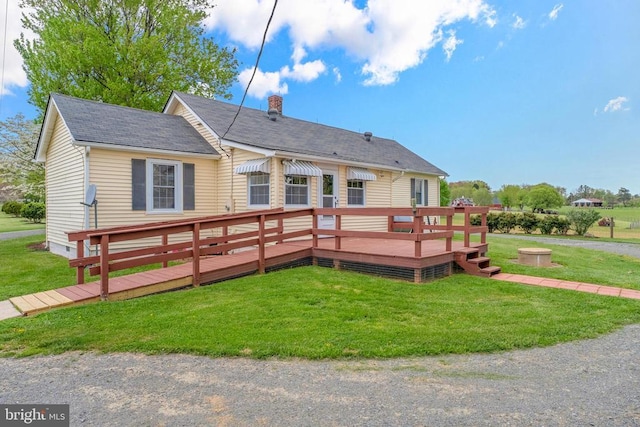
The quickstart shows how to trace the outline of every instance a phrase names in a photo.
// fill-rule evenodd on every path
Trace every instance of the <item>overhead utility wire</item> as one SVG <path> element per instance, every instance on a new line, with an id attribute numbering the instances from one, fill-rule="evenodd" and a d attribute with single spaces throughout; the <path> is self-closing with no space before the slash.
<path id="1" fill-rule="evenodd" d="M 275 12 L 278 1 L 279 0 L 275 0 L 271 14 L 268 21 L 264 32 L 262 41 L 260 49 L 257 57 L 255 66 L 251 77 L 244 92 L 241 102 L 235 115 L 232 121 L 226 131 L 221 138 L 223 140 L 235 122 L 241 110 L 246 97 L 250 86 L 255 76 L 258 66 L 264 47 L 269 27 Z"/>

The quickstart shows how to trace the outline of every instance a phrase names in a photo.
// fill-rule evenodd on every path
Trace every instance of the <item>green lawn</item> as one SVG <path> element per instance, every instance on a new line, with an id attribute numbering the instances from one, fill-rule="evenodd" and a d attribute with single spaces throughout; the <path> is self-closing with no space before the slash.
<path id="1" fill-rule="evenodd" d="M 421 285 L 317 267 L 304 267 L 233 280 L 214 285 L 117 302 L 105 302 L 55 310 L 31 317 L 10 319 L 0 322 L 0 356 L 19 356 L 77 351 L 164 353 L 186 353 L 212 356 L 331 358 L 382 358 L 477 352 L 490 352 L 555 344 L 560 342 L 598 336 L 626 324 L 640 322 L 640 301 L 562 290 L 519 285 L 460 274 Z M 640 290 L 640 261 L 599 252 L 553 246 L 554 258 L 562 267 L 544 269 L 520 266 L 512 262 L 521 244 L 512 240 L 490 239 L 490 257 L 507 271 L 630 287 Z M 66 266 L 67 261 L 44 252 L 29 252 L 25 246 L 39 239 L 29 238 L 0 243 L 0 252 L 3 262 L 19 254 L 22 261 L 15 267 L 23 271 L 5 280 L 11 268 L 0 270 L 0 287 L 5 297 L 19 290 L 29 292 L 73 283 L 74 271 Z"/>
<path id="2" fill-rule="evenodd" d="M 52 311 L 30 318 L 9 319 L 0 323 L 0 355 L 26 355 L 78 351 L 168 353 L 184 353 L 213 356 L 282 357 L 299 357 L 315 359 L 352 357 L 381 358 L 476 352 L 491 352 L 554 344 L 560 342 L 597 336 L 629 323 L 640 321 L 640 301 L 629 300 L 563 290 L 524 286 L 459 274 L 424 286 L 317 267 L 303 267 L 297 269 L 238 279 L 192 290 L 156 295 L 127 301 L 99 303 Z"/>
<path id="3" fill-rule="evenodd" d="M 41 250 L 40 246 L 44 239 L 44 234 L 40 235 L 8 240 L 0 242 L 0 294 L 0 301 L 13 297 L 72 285 L 76 284 L 76 270 L 69 267 L 69 261 L 64 257 L 53 255 L 47 251 Z M 157 264 L 129 269 L 111 273 L 111 277 L 119 276 L 161 267 Z M 90 276 L 85 272 L 85 280 L 89 282 L 98 280 L 97 276 Z M 170 265 L 174 265 L 178 262 L 171 262 Z"/>
<path id="4" fill-rule="evenodd" d="M 67 259 L 52 254 L 46 251 L 31 248 L 43 242 L 45 234 L 23 238 L 0 241 L 0 291 L 0 301 L 12 297 L 71 285 L 75 283 L 75 270 L 70 268 Z"/>
<path id="5" fill-rule="evenodd" d="M 0 233 L 4 232 L 17 231 L 29 230 L 36 229 L 42 229 L 44 234 L 45 224 L 35 224 L 26 220 L 22 218 L 16 218 L 12 216 L 8 215 L 3 212 L 0 212 Z"/>
<path id="6" fill-rule="evenodd" d="M 489 255 L 493 265 L 501 266 L 504 272 L 522 274 L 620 287 L 640 290 L 640 259 L 598 251 L 566 246 L 544 244 L 522 239 L 508 239 L 488 234 L 486 239 L 489 244 Z M 524 247 L 540 247 L 552 249 L 552 262 L 558 266 L 550 268 L 531 267 L 518 264 L 513 261 L 518 259 L 518 249 Z"/>

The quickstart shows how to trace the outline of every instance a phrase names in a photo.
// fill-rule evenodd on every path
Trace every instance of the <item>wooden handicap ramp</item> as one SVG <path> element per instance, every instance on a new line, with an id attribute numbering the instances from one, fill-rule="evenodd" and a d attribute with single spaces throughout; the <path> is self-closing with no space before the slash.
<path id="1" fill-rule="evenodd" d="M 75 302 L 59 292 L 61 290 L 49 290 L 43 292 L 10 298 L 9 301 L 15 308 L 25 315 L 34 314 L 51 309 L 72 304 Z"/>
<path id="2" fill-rule="evenodd" d="M 124 300 L 187 287 L 193 285 L 193 267 L 191 261 L 186 263 L 169 267 L 141 272 L 109 279 L 109 290 L 108 301 Z M 5 302 L 13 307 L 6 306 L 7 318 L 22 315 L 31 315 L 52 309 L 72 305 L 76 305 L 100 301 L 101 291 L 99 282 L 91 282 L 12 298 Z M 258 269 L 258 250 L 250 250 L 233 254 L 211 257 L 201 260 L 201 283 L 212 283 L 255 273 Z M 309 242 L 276 245 L 268 248 L 266 264 L 267 269 L 282 267 L 293 261 L 312 256 Z M 4 313 L 0 305 L 0 316 Z"/>

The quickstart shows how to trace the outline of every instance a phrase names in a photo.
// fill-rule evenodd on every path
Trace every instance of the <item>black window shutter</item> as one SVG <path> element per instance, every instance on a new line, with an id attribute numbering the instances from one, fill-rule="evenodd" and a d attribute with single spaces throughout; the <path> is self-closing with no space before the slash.
<path id="1" fill-rule="evenodd" d="M 146 161 L 143 159 L 132 159 L 132 210 L 146 210 Z"/>
<path id="2" fill-rule="evenodd" d="M 429 180 L 425 179 L 423 181 L 423 193 L 424 191 L 423 200 L 424 206 L 428 206 L 428 181 Z"/>
<path id="3" fill-rule="evenodd" d="M 183 165 L 183 210 L 195 210 L 195 164 L 185 163 Z"/>
<path id="4" fill-rule="evenodd" d="M 415 198 L 415 187 L 416 183 L 415 178 L 411 178 L 410 181 L 410 198 L 413 199 Z"/>

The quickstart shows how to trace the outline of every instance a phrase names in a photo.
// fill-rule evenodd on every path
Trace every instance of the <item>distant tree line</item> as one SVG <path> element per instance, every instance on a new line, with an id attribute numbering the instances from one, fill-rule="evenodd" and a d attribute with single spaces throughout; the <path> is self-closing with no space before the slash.
<path id="1" fill-rule="evenodd" d="M 487 183 L 481 180 L 473 181 L 460 181 L 448 183 L 449 202 L 441 205 L 447 205 L 452 201 L 458 199 L 469 199 L 479 206 L 499 206 L 508 210 L 517 210 L 522 211 L 526 209 L 532 212 L 543 212 L 552 211 L 580 199 L 597 199 L 603 202 L 603 207 L 628 206 L 640 206 L 640 194 L 633 195 L 627 188 L 621 187 L 616 194 L 609 190 L 593 188 L 583 184 L 571 192 L 567 192 L 566 188 L 544 183 L 533 185 L 504 185 L 494 192 Z"/>

